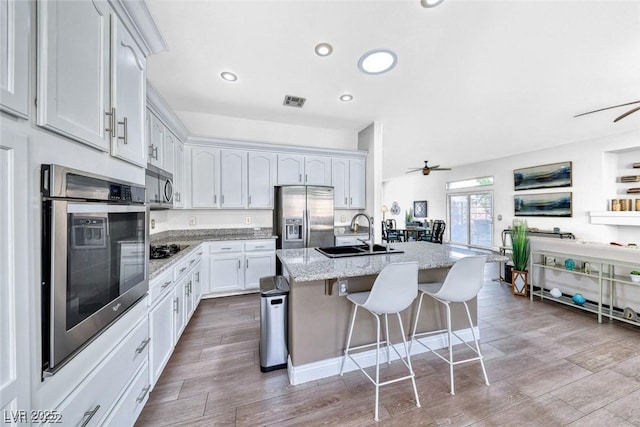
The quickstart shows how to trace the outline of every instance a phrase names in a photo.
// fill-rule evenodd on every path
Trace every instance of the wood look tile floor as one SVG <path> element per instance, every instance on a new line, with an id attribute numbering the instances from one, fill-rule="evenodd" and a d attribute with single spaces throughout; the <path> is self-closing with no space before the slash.
<path id="1" fill-rule="evenodd" d="M 258 351 L 259 339 L 259 294 L 202 300 L 137 422 L 136 426 L 311 426 L 315 425 L 366 426 L 468 425 L 477 426 L 640 426 L 640 328 L 616 321 L 597 322 L 595 315 L 556 303 L 512 296 L 509 286 L 492 279 L 498 276 L 497 265 L 487 265 L 484 285 L 478 298 L 481 344 L 491 386 L 484 385 L 479 363 L 469 363 L 455 368 L 456 396 L 449 395 L 448 365 L 430 353 L 412 357 L 422 408 L 415 407 L 410 383 L 405 381 L 383 387 L 380 396 L 380 422 L 373 421 L 374 386 L 358 371 L 295 386 L 289 385 L 286 369 L 261 374 Z M 395 362 L 385 370 L 391 374 L 401 368 L 400 362 Z"/>

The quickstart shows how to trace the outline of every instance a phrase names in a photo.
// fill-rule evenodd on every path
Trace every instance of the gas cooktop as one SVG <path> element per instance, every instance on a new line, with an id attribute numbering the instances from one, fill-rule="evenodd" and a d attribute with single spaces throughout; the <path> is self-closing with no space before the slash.
<path id="1" fill-rule="evenodd" d="M 150 245 L 150 259 L 162 259 L 171 257 L 177 253 L 181 250 L 185 249 L 187 246 L 183 245 L 173 244 L 166 244 L 162 245 Z"/>

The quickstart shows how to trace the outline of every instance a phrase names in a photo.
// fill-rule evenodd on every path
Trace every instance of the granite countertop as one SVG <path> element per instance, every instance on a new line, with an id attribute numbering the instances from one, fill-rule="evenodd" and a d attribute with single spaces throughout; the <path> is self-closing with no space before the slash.
<path id="1" fill-rule="evenodd" d="M 176 254 L 168 258 L 149 260 L 149 280 L 152 280 L 160 274 L 170 268 L 175 264 L 195 251 L 200 243 L 209 242 L 239 240 L 250 240 L 273 239 L 278 238 L 272 234 L 272 228 L 242 228 L 240 229 L 211 229 L 189 230 L 172 230 L 159 233 L 150 236 L 150 243 L 154 245 L 167 244 L 177 244 L 181 246 L 181 250 Z"/>
<path id="2" fill-rule="evenodd" d="M 391 247 L 405 252 L 401 254 L 383 254 L 338 258 L 328 258 L 317 251 L 313 248 L 276 250 L 276 254 L 288 271 L 291 279 L 300 282 L 371 275 L 378 274 L 388 263 L 397 262 L 418 261 L 420 269 L 450 267 L 461 258 L 474 255 L 488 255 L 488 262 L 502 262 L 507 261 L 511 258 L 488 251 L 476 250 L 461 246 L 423 242 L 392 243 Z"/>

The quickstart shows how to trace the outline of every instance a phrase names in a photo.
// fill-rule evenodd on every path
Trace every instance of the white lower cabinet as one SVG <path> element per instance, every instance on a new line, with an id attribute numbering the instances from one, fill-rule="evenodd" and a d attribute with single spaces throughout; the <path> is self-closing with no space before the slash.
<path id="1" fill-rule="evenodd" d="M 174 342 L 176 344 L 186 326 L 185 301 L 186 283 L 186 279 L 181 279 L 175 287 L 173 297 L 174 310 L 173 323 L 173 330 Z"/>
<path id="2" fill-rule="evenodd" d="M 137 419 L 148 399 L 150 389 L 151 385 L 149 379 L 149 364 L 145 362 L 136 375 L 132 382 L 103 425 L 108 426 L 124 426 L 131 425 L 133 420 Z"/>
<path id="3" fill-rule="evenodd" d="M 168 361 L 172 353 L 175 344 L 173 331 L 174 317 L 174 300 L 173 293 L 167 293 L 158 304 L 153 307 L 149 312 L 149 324 L 151 343 L 149 354 L 149 364 L 150 380 L 152 384 L 156 383 Z"/>
<path id="4" fill-rule="evenodd" d="M 118 398 L 134 376 L 148 360 L 149 329 L 146 315 L 126 337 L 91 372 L 64 400 L 56 410 L 60 415 L 62 422 L 66 425 L 80 425 L 87 426 L 100 425 L 119 403 Z M 136 419 L 130 419 L 128 424 L 132 424 Z M 146 400 L 146 395 L 141 398 Z M 148 381 L 148 376 L 144 379 Z"/>
<path id="5" fill-rule="evenodd" d="M 260 277 L 275 275 L 275 241 L 270 239 L 262 240 L 209 243 L 209 293 L 218 293 L 235 292 L 258 289 Z"/>

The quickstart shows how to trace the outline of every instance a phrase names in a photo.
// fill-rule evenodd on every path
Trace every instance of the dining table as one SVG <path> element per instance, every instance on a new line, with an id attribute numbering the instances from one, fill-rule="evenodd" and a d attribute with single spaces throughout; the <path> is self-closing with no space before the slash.
<path id="1" fill-rule="evenodd" d="M 407 226 L 404 228 L 398 228 L 388 231 L 392 232 L 394 231 L 403 236 L 404 242 L 410 241 L 410 239 L 417 241 L 424 237 L 427 237 L 431 235 L 431 230 L 429 227 L 415 226 Z"/>

